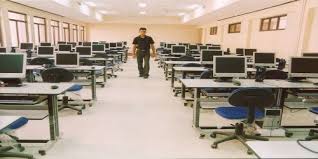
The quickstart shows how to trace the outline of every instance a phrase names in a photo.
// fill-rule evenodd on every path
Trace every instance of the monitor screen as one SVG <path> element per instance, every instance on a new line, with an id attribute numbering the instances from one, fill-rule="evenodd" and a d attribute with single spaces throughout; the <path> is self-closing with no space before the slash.
<path id="1" fill-rule="evenodd" d="M 40 46 L 52 46 L 51 43 L 40 43 Z"/>
<path id="2" fill-rule="evenodd" d="M 92 42 L 92 45 L 96 45 L 100 43 L 98 42 Z"/>
<path id="3" fill-rule="evenodd" d="M 127 41 L 125 41 L 123 42 L 125 46 L 127 45 Z"/>
<path id="4" fill-rule="evenodd" d="M 256 51 L 257 53 L 257 49 L 245 49 L 245 56 L 253 56 Z"/>
<path id="5" fill-rule="evenodd" d="M 0 53 L 0 78 L 25 78 L 26 72 L 26 55 L 17 53 L 13 54 Z"/>
<path id="6" fill-rule="evenodd" d="M 209 46 L 208 49 L 211 50 L 221 50 L 221 47 L 219 46 Z"/>
<path id="7" fill-rule="evenodd" d="M 204 46 L 202 45 L 198 47 L 201 49 L 199 50 L 207 50 L 208 48 L 208 46 Z"/>
<path id="8" fill-rule="evenodd" d="M 76 42 L 68 42 L 66 43 L 72 45 L 73 48 L 76 47 L 77 43 L 76 45 Z"/>
<path id="9" fill-rule="evenodd" d="M 48 46 L 42 46 L 38 47 L 38 48 L 37 52 L 38 56 L 53 56 L 54 54 L 54 47 Z"/>
<path id="10" fill-rule="evenodd" d="M 60 41 L 56 44 L 66 44 L 66 42 L 62 41 Z"/>
<path id="11" fill-rule="evenodd" d="M 236 51 L 237 56 L 238 55 L 242 55 L 243 57 L 244 53 L 244 49 L 242 48 L 237 48 Z"/>
<path id="12" fill-rule="evenodd" d="M 76 52 L 80 54 L 78 55 L 81 57 L 91 57 L 92 55 L 92 48 L 88 46 L 82 46 L 80 47 L 76 47 Z"/>
<path id="13" fill-rule="evenodd" d="M 92 43 L 90 42 L 83 42 L 83 46 L 92 46 Z"/>
<path id="14" fill-rule="evenodd" d="M 303 53 L 303 57 L 318 57 L 318 53 Z"/>
<path id="15" fill-rule="evenodd" d="M 82 46 L 83 44 L 83 42 L 78 42 L 78 45 Z"/>
<path id="16" fill-rule="evenodd" d="M 292 59 L 291 57 L 290 67 L 289 74 L 290 72 L 290 77 L 314 77 L 312 78 L 318 77 L 318 57 L 293 57 Z"/>
<path id="17" fill-rule="evenodd" d="M 0 48 L 0 53 L 6 53 L 7 51 L 7 49 L 5 48 Z"/>
<path id="18" fill-rule="evenodd" d="M 185 46 L 172 46 L 172 54 L 185 54 L 186 53 L 186 49 Z"/>
<path id="19" fill-rule="evenodd" d="M 117 45 L 117 47 L 121 47 L 119 48 L 123 47 L 123 43 L 122 42 L 118 42 Z"/>
<path id="20" fill-rule="evenodd" d="M 214 77 L 246 77 L 247 75 L 246 68 L 247 66 L 246 61 L 246 57 L 228 56 L 214 56 L 213 65 L 213 73 Z"/>
<path id="21" fill-rule="evenodd" d="M 21 43 L 20 45 L 20 49 L 25 50 L 33 50 L 33 43 Z"/>
<path id="22" fill-rule="evenodd" d="M 167 44 L 167 48 L 171 49 L 172 47 L 173 46 L 177 44 Z"/>
<path id="23" fill-rule="evenodd" d="M 101 44 L 97 44 L 99 45 L 93 45 L 92 47 L 92 51 L 95 52 L 105 52 L 105 45 Z"/>
<path id="24" fill-rule="evenodd" d="M 109 43 L 105 43 L 104 46 L 105 44 L 105 48 L 106 50 L 110 48 L 110 47 Z"/>
<path id="25" fill-rule="evenodd" d="M 223 56 L 223 52 L 218 50 L 202 50 L 201 53 L 201 62 L 204 64 L 213 64 L 213 57 L 216 56 Z M 206 63 L 207 62 L 209 63 Z"/>
<path id="26" fill-rule="evenodd" d="M 109 46 L 110 44 L 110 48 L 116 48 L 117 47 L 117 43 L 110 43 Z"/>
<path id="27" fill-rule="evenodd" d="M 57 53 L 55 59 L 55 65 L 58 66 L 75 67 L 79 66 L 79 54 L 77 53 Z"/>
<path id="28" fill-rule="evenodd" d="M 189 48 L 191 50 L 198 50 L 198 46 L 196 45 L 190 45 Z"/>
<path id="29" fill-rule="evenodd" d="M 72 50 L 72 45 L 68 44 L 60 44 L 58 47 L 59 52 L 71 52 Z"/>
<path id="30" fill-rule="evenodd" d="M 275 66 L 276 64 L 276 60 L 275 53 L 254 53 L 254 62 L 255 66 Z"/>
<path id="31" fill-rule="evenodd" d="M 160 42 L 160 47 L 164 47 L 165 45 L 165 43 L 164 42 Z"/>

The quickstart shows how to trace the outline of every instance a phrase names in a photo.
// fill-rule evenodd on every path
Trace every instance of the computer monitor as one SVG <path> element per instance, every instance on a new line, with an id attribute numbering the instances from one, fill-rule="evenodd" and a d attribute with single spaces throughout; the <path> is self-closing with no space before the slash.
<path id="1" fill-rule="evenodd" d="M 244 49 L 242 48 L 237 48 L 236 50 L 236 54 L 240 56 L 243 56 L 244 54 Z"/>
<path id="2" fill-rule="evenodd" d="M 175 45 L 176 46 L 172 46 L 172 50 L 171 54 L 174 55 L 186 55 L 186 47 L 185 46 Z"/>
<path id="3" fill-rule="evenodd" d="M 169 43 L 171 44 L 167 44 L 167 49 L 172 49 L 172 46 L 175 46 L 177 44 L 173 44 Z"/>
<path id="4" fill-rule="evenodd" d="M 99 44 L 104 44 L 108 42 L 104 41 L 99 41 L 98 45 Z"/>
<path id="5" fill-rule="evenodd" d="M 98 42 L 92 42 L 92 45 L 96 45 L 100 43 Z"/>
<path id="6" fill-rule="evenodd" d="M 39 46 L 37 49 L 37 56 L 42 57 L 54 57 L 54 47 L 48 46 Z"/>
<path id="7" fill-rule="evenodd" d="M 263 66 L 272 67 L 276 66 L 276 58 L 275 53 L 261 53 L 257 52 L 255 53 L 254 54 L 254 66 Z"/>
<path id="8" fill-rule="evenodd" d="M 123 43 L 121 42 L 117 42 L 117 48 L 123 48 Z"/>
<path id="9" fill-rule="evenodd" d="M 52 44 L 51 43 L 43 42 L 39 44 L 41 45 L 39 46 L 52 46 Z"/>
<path id="10" fill-rule="evenodd" d="M 92 43 L 90 42 L 83 42 L 83 46 L 92 46 Z"/>
<path id="11" fill-rule="evenodd" d="M 59 53 L 55 54 L 55 66 L 60 67 L 78 67 L 79 65 L 79 54 L 77 53 Z"/>
<path id="12" fill-rule="evenodd" d="M 208 48 L 208 46 L 200 45 L 199 48 L 201 50 L 207 50 Z"/>
<path id="13" fill-rule="evenodd" d="M 96 44 L 98 45 L 92 45 L 92 50 L 94 53 L 98 52 L 105 53 L 105 45 L 101 44 Z"/>
<path id="14" fill-rule="evenodd" d="M 58 41 L 57 44 L 66 44 L 66 42 L 64 41 Z"/>
<path id="15" fill-rule="evenodd" d="M 212 46 L 212 44 L 206 44 L 206 46 Z"/>
<path id="16" fill-rule="evenodd" d="M 247 76 L 247 62 L 246 57 L 234 56 L 214 56 L 213 63 L 213 76 L 217 78 L 246 78 Z"/>
<path id="17" fill-rule="evenodd" d="M 72 45 L 68 44 L 59 44 L 58 47 L 58 51 L 61 52 L 71 52 L 72 50 Z"/>
<path id="18" fill-rule="evenodd" d="M 316 53 L 312 53 L 306 52 L 308 53 L 303 53 L 302 56 L 305 57 L 318 57 L 318 52 Z"/>
<path id="19" fill-rule="evenodd" d="M 318 78 L 318 57 L 292 57 L 290 61 L 289 72 L 289 77 L 292 78 Z"/>
<path id="20" fill-rule="evenodd" d="M 113 42 L 109 44 L 111 50 L 112 49 L 116 49 L 117 47 L 117 43 L 113 43 Z"/>
<path id="21" fill-rule="evenodd" d="M 19 46 L 20 50 L 33 50 L 34 47 L 33 43 L 20 43 L 20 48 Z"/>
<path id="22" fill-rule="evenodd" d="M 78 42 L 78 45 L 81 46 L 83 45 L 83 42 Z"/>
<path id="23" fill-rule="evenodd" d="M 78 53 L 80 57 L 92 57 L 92 47 L 86 46 L 77 46 L 76 49 L 77 54 Z"/>
<path id="24" fill-rule="evenodd" d="M 26 54 L 20 53 L 9 54 L 5 53 L 0 53 L 0 78 L 3 79 L 21 79 L 26 77 L 26 63 L 27 59 Z"/>
<path id="25" fill-rule="evenodd" d="M 110 44 L 109 43 L 105 43 L 104 46 L 105 46 L 105 50 L 110 50 Z"/>
<path id="26" fill-rule="evenodd" d="M 123 42 L 124 46 L 127 46 L 127 41 L 125 41 Z"/>
<path id="27" fill-rule="evenodd" d="M 189 47 L 190 51 L 194 51 L 198 50 L 198 45 L 189 45 Z"/>
<path id="28" fill-rule="evenodd" d="M 221 47 L 219 46 L 208 46 L 208 50 L 221 50 Z"/>
<path id="29" fill-rule="evenodd" d="M 75 48 L 77 44 L 76 42 L 68 42 L 66 43 L 72 45 L 73 48 Z"/>
<path id="30" fill-rule="evenodd" d="M 252 56 L 250 57 L 254 56 L 254 53 L 257 52 L 257 49 L 245 49 L 245 51 L 244 55 L 247 56 Z"/>
<path id="31" fill-rule="evenodd" d="M 165 42 L 160 42 L 160 47 L 164 47 L 165 46 Z"/>
<path id="32" fill-rule="evenodd" d="M 223 56 L 223 51 L 219 50 L 201 50 L 201 56 L 200 60 L 201 64 L 204 64 L 213 65 L 213 60 L 214 56 Z"/>
<path id="33" fill-rule="evenodd" d="M 0 53 L 6 53 L 7 52 L 7 48 L 3 47 L 0 47 Z"/>

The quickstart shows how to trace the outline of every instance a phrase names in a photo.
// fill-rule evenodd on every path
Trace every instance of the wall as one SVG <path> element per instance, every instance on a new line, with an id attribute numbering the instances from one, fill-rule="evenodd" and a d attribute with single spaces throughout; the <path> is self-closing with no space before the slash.
<path id="1" fill-rule="evenodd" d="M 201 33 L 200 28 L 194 26 L 166 24 L 115 24 L 105 23 L 103 24 L 93 24 L 89 25 L 88 40 L 93 41 L 106 41 L 110 42 L 115 41 L 127 41 L 130 45 L 134 37 L 138 36 L 138 31 L 140 27 L 146 27 L 148 30 L 148 35 L 152 36 L 156 43 L 156 46 L 158 46 L 160 42 L 180 42 L 193 43 L 197 43 L 201 41 Z"/>
<path id="2" fill-rule="evenodd" d="M 302 33 L 302 40 L 300 46 L 302 47 L 302 51 L 305 52 L 318 52 L 318 47 L 317 43 L 318 39 L 318 1 L 316 0 L 311 0 L 307 2 L 306 10 L 305 14 L 306 18 L 304 22 L 304 30 Z"/>
<path id="3" fill-rule="evenodd" d="M 76 24 L 79 26 L 83 26 L 87 29 L 87 24 L 83 22 L 77 21 L 70 19 L 54 14 L 53 14 L 33 8 L 32 8 L 12 2 L 4 0 L 0 0 L 0 23 L 3 35 L 4 42 L 4 46 L 9 47 L 11 47 L 11 43 L 10 32 L 8 17 L 8 10 L 27 14 L 29 39 L 29 41 L 33 42 L 34 40 L 33 27 L 33 22 L 32 18 L 35 16 L 42 17 L 46 19 L 47 35 L 47 41 L 51 42 L 50 25 L 50 20 L 56 20 L 60 22 L 60 38 L 62 38 L 62 22 L 66 22 L 71 24 L 70 26 L 71 28 L 72 24 Z M 72 40 L 73 35 L 72 31 L 70 31 L 70 36 Z"/>

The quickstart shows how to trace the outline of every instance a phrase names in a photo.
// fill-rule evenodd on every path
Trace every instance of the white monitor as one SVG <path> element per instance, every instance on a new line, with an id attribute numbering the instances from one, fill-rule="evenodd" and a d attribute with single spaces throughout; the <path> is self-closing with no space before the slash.
<path id="1" fill-rule="evenodd" d="M 20 53 L 9 54 L 7 53 L 0 53 L 0 78 L 5 79 L 13 79 L 18 78 L 20 79 L 25 78 L 26 74 L 26 63 L 27 59 L 26 54 Z"/>
<path id="2" fill-rule="evenodd" d="M 189 45 L 189 50 L 192 51 L 198 51 L 198 45 Z"/>
<path id="3" fill-rule="evenodd" d="M 55 65 L 58 67 L 79 67 L 79 54 L 77 53 L 58 53 L 56 54 L 55 55 Z"/>
<path id="4" fill-rule="evenodd" d="M 93 53 L 105 53 L 105 45 L 103 44 L 94 44 L 93 46 L 92 44 L 92 49 Z"/>
<path id="5" fill-rule="evenodd" d="M 213 76 L 219 78 L 224 78 L 222 77 L 230 78 L 228 77 L 239 78 L 246 78 L 247 76 L 247 61 L 246 57 L 242 56 L 214 56 L 213 59 Z"/>
<path id="6" fill-rule="evenodd" d="M 37 48 L 37 56 L 42 57 L 54 57 L 54 47 L 48 46 L 40 46 L 38 47 Z"/>
<path id="7" fill-rule="evenodd" d="M 29 50 L 33 50 L 34 48 L 34 47 L 33 43 L 20 43 L 19 49 L 22 50 L 26 50 L 24 51 Z"/>
<path id="8" fill-rule="evenodd" d="M 72 45 L 70 44 L 59 44 L 58 47 L 58 52 L 62 53 L 65 52 L 63 53 L 67 52 L 71 52 L 72 50 Z"/>
<path id="9" fill-rule="evenodd" d="M 109 48 L 112 49 L 116 49 L 117 47 L 117 43 L 113 42 L 109 43 Z"/>
<path id="10" fill-rule="evenodd" d="M 76 49 L 75 53 L 76 51 L 78 53 L 80 57 L 92 57 L 92 47 L 86 46 L 77 46 Z"/>
<path id="11" fill-rule="evenodd" d="M 254 53 L 254 59 L 253 57 L 254 66 L 260 66 L 271 67 L 275 67 L 276 65 L 276 57 L 275 53 L 263 53 L 258 52 Z"/>
<path id="12" fill-rule="evenodd" d="M 318 57 L 293 57 L 290 59 L 289 70 L 289 77 L 292 78 L 296 77 L 307 78 L 318 78 Z"/>
<path id="13" fill-rule="evenodd" d="M 201 50 L 200 59 L 201 64 L 213 65 L 213 60 L 214 56 L 223 56 L 223 51 L 219 50 Z"/>
<path id="14" fill-rule="evenodd" d="M 177 45 L 173 45 L 172 48 L 171 54 L 174 55 L 186 55 L 186 47 L 184 46 Z"/>

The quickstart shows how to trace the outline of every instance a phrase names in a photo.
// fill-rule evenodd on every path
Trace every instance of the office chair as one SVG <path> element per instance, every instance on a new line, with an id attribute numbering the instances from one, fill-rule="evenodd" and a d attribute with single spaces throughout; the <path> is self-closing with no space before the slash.
<path id="1" fill-rule="evenodd" d="M 30 65 L 42 65 L 40 66 L 44 65 L 47 65 L 49 67 L 53 67 L 54 66 L 54 62 L 51 60 L 47 58 L 46 58 L 39 57 L 35 58 L 30 61 Z"/>
<path id="2" fill-rule="evenodd" d="M 287 60 L 283 59 L 276 58 L 276 62 L 278 62 L 278 70 L 283 70 L 286 66 L 286 61 Z"/>
<path id="3" fill-rule="evenodd" d="M 175 60 L 177 61 L 195 61 L 195 58 L 191 56 L 182 56 L 179 58 Z"/>
<path id="4" fill-rule="evenodd" d="M 44 82 L 55 83 L 66 82 L 70 82 L 74 79 L 74 75 L 69 71 L 63 68 L 50 68 L 46 70 L 41 74 Z M 64 109 L 67 108 L 78 112 L 78 115 L 82 115 L 82 110 L 85 109 L 85 104 L 70 104 L 69 101 L 69 97 L 65 95 L 63 97 L 62 104 L 59 108 L 59 111 Z M 67 92 L 75 92 L 80 91 L 83 87 L 82 85 L 76 84 L 74 86 L 67 90 Z M 83 106 L 81 107 L 83 108 L 79 109 L 74 106 Z"/>
<path id="5" fill-rule="evenodd" d="M 312 129 L 311 129 L 309 133 L 308 137 L 307 137 L 304 139 L 309 141 L 312 140 L 318 140 L 318 130 Z M 309 111 L 313 113 L 318 115 L 318 107 L 314 107 L 309 110 Z M 318 124 L 317 122 L 316 124 Z"/>
<path id="6" fill-rule="evenodd" d="M 33 155 L 29 154 L 22 153 L 25 149 L 21 144 L 15 144 L 17 145 L 9 146 L 1 146 L 0 144 L 0 157 L 9 157 L 22 158 L 33 159 Z M 15 143 L 18 139 L 19 138 L 10 134 L 11 132 L 20 128 L 28 123 L 28 119 L 23 117 L 22 117 L 17 120 L 9 125 L 5 128 L 1 130 L 0 129 L 0 134 L 4 134 L 11 138 Z M 15 148 L 17 148 L 19 152 L 8 152 L 11 150 Z M 0 142 L 1 144 L 1 140 Z"/>
<path id="7" fill-rule="evenodd" d="M 244 88 L 233 91 L 228 100 L 230 104 L 235 107 L 220 107 L 215 110 L 216 113 L 224 118 L 229 119 L 247 119 L 246 124 L 247 128 L 251 128 L 254 123 L 256 118 L 263 118 L 263 113 L 257 109 L 262 109 L 266 107 L 271 107 L 274 103 L 275 99 L 271 91 L 267 89 L 253 88 Z M 246 133 L 245 124 L 241 123 L 237 123 L 235 126 L 235 132 L 233 133 L 215 131 L 211 135 L 212 138 L 216 138 L 216 135 L 224 135 L 228 137 L 216 141 L 210 146 L 214 149 L 216 149 L 220 143 L 232 140 L 237 140 L 241 142 L 244 146 L 248 148 L 246 144 L 246 140 L 249 139 L 265 141 L 269 140 L 266 138 L 254 135 L 247 135 Z M 253 153 L 249 148 L 248 153 L 249 154 Z"/>

